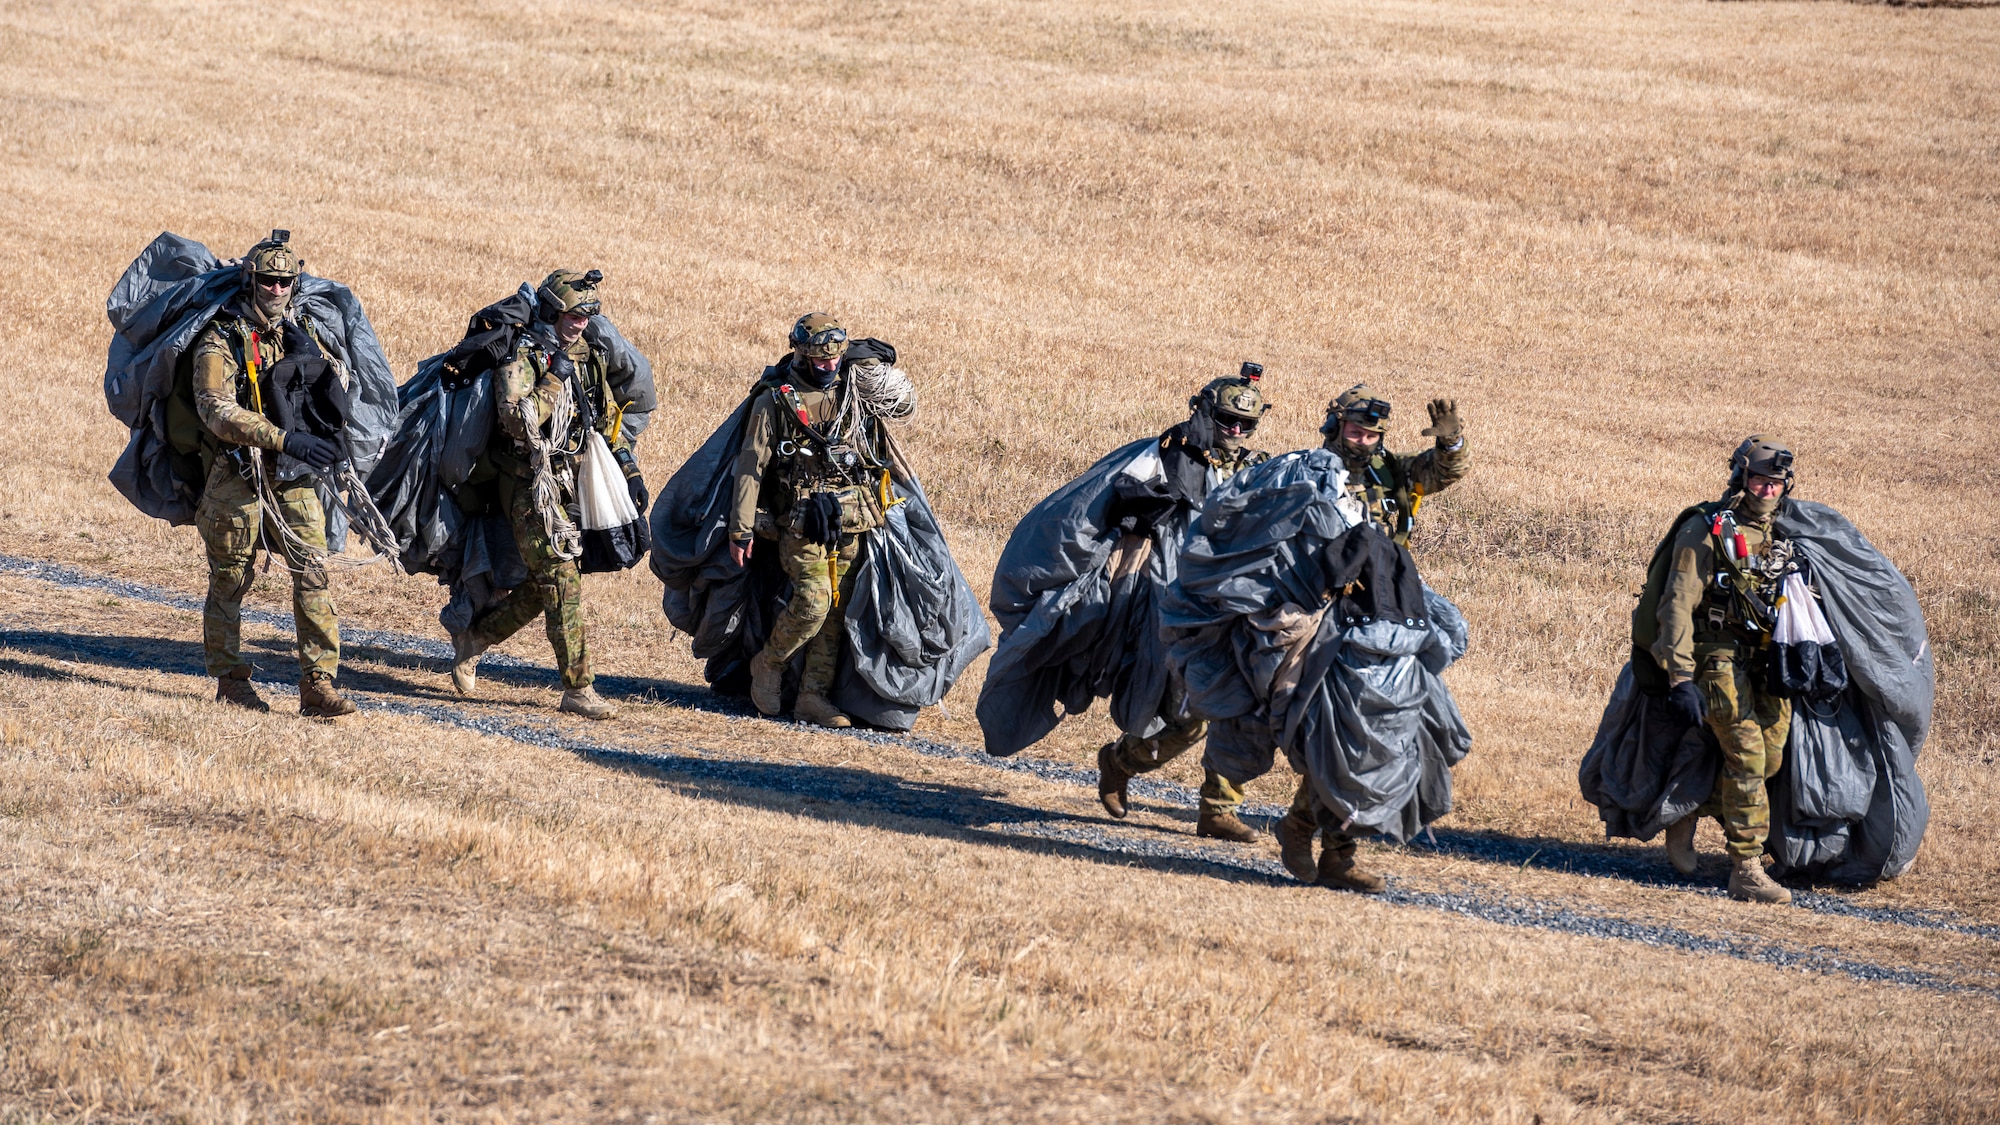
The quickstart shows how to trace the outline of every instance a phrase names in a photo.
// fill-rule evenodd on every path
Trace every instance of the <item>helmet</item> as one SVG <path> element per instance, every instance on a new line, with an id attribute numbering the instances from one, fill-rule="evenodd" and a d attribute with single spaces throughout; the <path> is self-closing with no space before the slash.
<path id="1" fill-rule="evenodd" d="M 1374 396 L 1364 382 L 1351 387 L 1329 402 L 1326 420 L 1319 432 L 1337 436 L 1342 423 L 1351 422 L 1378 434 L 1385 434 L 1392 405 L 1386 400 Z"/>
<path id="2" fill-rule="evenodd" d="M 1260 389 L 1255 381 L 1239 376 L 1214 379 L 1188 401 L 1190 409 L 1198 413 L 1205 412 L 1214 419 L 1238 424 L 1245 434 L 1252 432 L 1261 418 L 1271 407 L 1262 400 Z"/>
<path id="3" fill-rule="evenodd" d="M 254 277 L 295 278 L 303 271 L 303 263 L 289 245 L 290 230 L 273 229 L 268 238 L 250 248 L 241 259 L 241 267 L 247 285 Z"/>
<path id="4" fill-rule="evenodd" d="M 595 317 L 602 309 L 596 290 L 603 276 L 600 270 L 592 269 L 587 272 L 560 270 L 551 273 L 541 284 L 536 293 L 539 319 L 552 323 L 565 314 L 574 313 Z"/>
<path id="5" fill-rule="evenodd" d="M 848 345 L 848 334 L 831 313 L 815 312 L 799 317 L 789 335 L 789 342 L 796 355 L 805 360 L 823 359 L 845 355 Z"/>
<path id="6" fill-rule="evenodd" d="M 1733 491 L 1742 490 L 1747 484 L 1747 476 L 1756 475 L 1782 480 L 1787 495 L 1794 482 L 1794 454 L 1784 443 L 1760 433 L 1745 439 L 1732 454 L 1729 462 L 1731 471 L 1728 486 Z"/>

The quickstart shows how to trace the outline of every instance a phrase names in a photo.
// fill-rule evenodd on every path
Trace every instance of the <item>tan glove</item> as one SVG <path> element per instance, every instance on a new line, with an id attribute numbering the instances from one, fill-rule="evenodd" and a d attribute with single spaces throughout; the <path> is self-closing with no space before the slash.
<path id="1" fill-rule="evenodd" d="M 1434 437 L 1439 447 L 1450 447 L 1461 439 L 1462 427 L 1456 408 L 1455 400 L 1439 398 L 1428 403 L 1427 408 L 1432 424 L 1421 431 L 1421 435 Z"/>

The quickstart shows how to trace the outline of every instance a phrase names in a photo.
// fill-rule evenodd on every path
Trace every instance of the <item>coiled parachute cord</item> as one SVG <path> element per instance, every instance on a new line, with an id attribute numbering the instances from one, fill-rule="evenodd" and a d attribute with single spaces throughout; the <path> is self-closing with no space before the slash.
<path id="1" fill-rule="evenodd" d="M 901 368 L 874 360 L 866 360 L 853 364 L 849 370 L 851 388 L 850 401 L 855 408 L 869 416 L 891 421 L 898 421 L 911 417 L 916 407 L 916 397 L 913 382 Z"/>
<path id="2" fill-rule="evenodd" d="M 266 572 L 273 557 L 282 560 L 288 572 L 298 576 L 330 564 L 351 569 L 386 562 L 395 573 L 403 573 L 398 557 L 397 544 L 392 529 L 348 461 L 343 460 L 338 466 L 331 491 L 348 517 L 350 526 L 367 542 L 375 554 L 363 560 L 335 554 L 305 541 L 282 518 L 280 504 L 259 451 L 251 456 L 253 484 L 262 508 L 260 535 L 266 554 Z M 279 549 L 271 548 L 274 539 Z"/>
<path id="3" fill-rule="evenodd" d="M 551 455 L 552 443 L 535 421 L 532 396 L 524 396 L 518 406 L 530 454 L 532 502 L 540 516 L 553 554 L 562 561 L 576 560 L 582 553 L 581 533 L 569 519 L 562 503 L 562 482 L 558 478 L 558 470 Z M 557 381 L 557 392 L 549 413 L 549 432 L 555 434 L 566 434 L 575 416 L 575 404 L 571 396 L 569 379 Z"/>

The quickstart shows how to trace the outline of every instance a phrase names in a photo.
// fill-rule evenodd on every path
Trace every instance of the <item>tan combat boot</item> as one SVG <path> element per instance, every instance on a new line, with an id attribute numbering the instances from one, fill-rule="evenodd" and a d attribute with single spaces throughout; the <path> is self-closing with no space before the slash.
<path id="1" fill-rule="evenodd" d="M 267 713 L 271 710 L 268 704 L 259 694 L 249 680 L 254 669 L 248 665 L 240 665 L 218 679 L 215 700 L 256 712 Z"/>
<path id="2" fill-rule="evenodd" d="M 760 651 L 750 659 L 751 680 L 750 697 L 753 704 L 760 713 L 767 717 L 774 717 L 782 711 L 782 693 L 785 665 L 767 660 L 764 652 Z"/>
<path id="3" fill-rule="evenodd" d="M 1759 856 L 1732 856 L 1732 870 L 1727 893 L 1736 900 L 1772 904 L 1789 904 L 1792 900 L 1791 892 L 1771 879 L 1764 869 Z"/>
<path id="4" fill-rule="evenodd" d="M 462 632 L 451 634 L 454 651 L 454 662 L 451 669 L 451 678 L 455 689 L 461 696 L 471 696 L 476 689 L 478 659 L 488 647 L 470 628 Z"/>
<path id="5" fill-rule="evenodd" d="M 1316 883 L 1321 886 L 1370 894 L 1380 893 L 1386 885 L 1382 876 L 1360 869 L 1355 862 L 1356 843 L 1351 839 L 1344 839 L 1337 845 L 1328 842 L 1322 849 L 1317 869 Z"/>
<path id="6" fill-rule="evenodd" d="M 1233 812 L 1211 813 L 1204 811 L 1199 814 L 1196 829 L 1197 837 L 1215 838 L 1238 843 L 1253 843 L 1256 839 L 1256 833 L 1240 820 Z"/>
<path id="7" fill-rule="evenodd" d="M 1694 841 L 1699 819 L 1696 815 L 1691 814 L 1666 829 L 1665 838 L 1666 853 L 1674 869 L 1683 876 L 1692 875 L 1698 867 L 1698 855 L 1694 846 Z"/>
<path id="8" fill-rule="evenodd" d="M 301 678 L 299 688 L 300 716 L 312 718 L 333 718 L 356 713 L 357 707 L 353 702 L 343 697 L 334 689 L 332 677 L 322 672 L 308 672 Z"/>
<path id="9" fill-rule="evenodd" d="M 1281 850 L 1281 860 L 1288 871 L 1301 882 L 1314 883 L 1319 873 L 1313 858 L 1313 840 L 1318 828 L 1313 818 L 1290 811 L 1274 825 L 1273 831 Z"/>
<path id="10" fill-rule="evenodd" d="M 1132 776 L 1121 768 L 1114 757 L 1118 742 L 1114 741 L 1103 745 L 1098 752 L 1099 777 L 1098 790 L 1100 800 L 1107 812 L 1115 818 L 1124 819 L 1128 814 L 1127 784 Z"/>
<path id="11" fill-rule="evenodd" d="M 795 703 L 794 715 L 798 720 L 833 729 L 844 729 L 853 726 L 851 719 L 835 707 L 821 693 L 800 693 Z"/>
<path id="12" fill-rule="evenodd" d="M 578 688 L 565 689 L 559 704 L 559 711 L 575 714 L 594 720 L 604 720 L 615 718 L 618 713 L 617 708 L 596 693 L 593 686 L 588 685 Z"/>

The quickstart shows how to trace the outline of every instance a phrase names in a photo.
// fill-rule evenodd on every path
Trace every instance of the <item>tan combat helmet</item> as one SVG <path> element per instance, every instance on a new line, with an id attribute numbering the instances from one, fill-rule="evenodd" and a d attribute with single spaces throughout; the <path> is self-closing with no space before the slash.
<path id="1" fill-rule="evenodd" d="M 1216 420 L 1237 424 L 1245 435 L 1253 432 L 1264 413 L 1272 407 L 1263 401 L 1258 378 L 1247 374 L 1214 379 L 1188 401 L 1191 411 L 1205 411 Z M 1246 363 L 1246 368 L 1257 367 Z"/>
<path id="2" fill-rule="evenodd" d="M 290 230 L 274 229 L 267 238 L 250 248 L 241 259 L 240 267 L 244 275 L 246 285 L 253 283 L 256 277 L 296 279 L 303 270 L 303 262 L 289 245 Z"/>
<path id="3" fill-rule="evenodd" d="M 1329 402 L 1326 419 L 1319 431 L 1338 440 L 1341 423 L 1351 422 L 1378 434 L 1386 434 L 1392 405 L 1386 400 L 1375 396 L 1364 382 L 1351 387 Z"/>
<path id="4" fill-rule="evenodd" d="M 848 348 L 849 336 L 833 314 L 822 312 L 813 312 L 800 317 L 795 323 L 789 335 L 789 342 L 796 356 L 803 362 L 842 356 Z"/>
<path id="5" fill-rule="evenodd" d="M 1744 440 L 1731 455 L 1728 488 L 1732 491 L 1741 491 L 1747 486 L 1747 476 L 1756 475 L 1784 481 L 1784 493 L 1789 494 L 1794 482 L 1794 455 L 1787 445 L 1766 435 L 1754 434 Z"/>
<path id="6" fill-rule="evenodd" d="M 537 291 L 538 317 L 551 324 L 567 313 L 596 316 L 602 311 L 597 288 L 603 276 L 600 270 L 592 269 L 586 272 L 559 270 L 552 272 L 541 284 Z"/>

